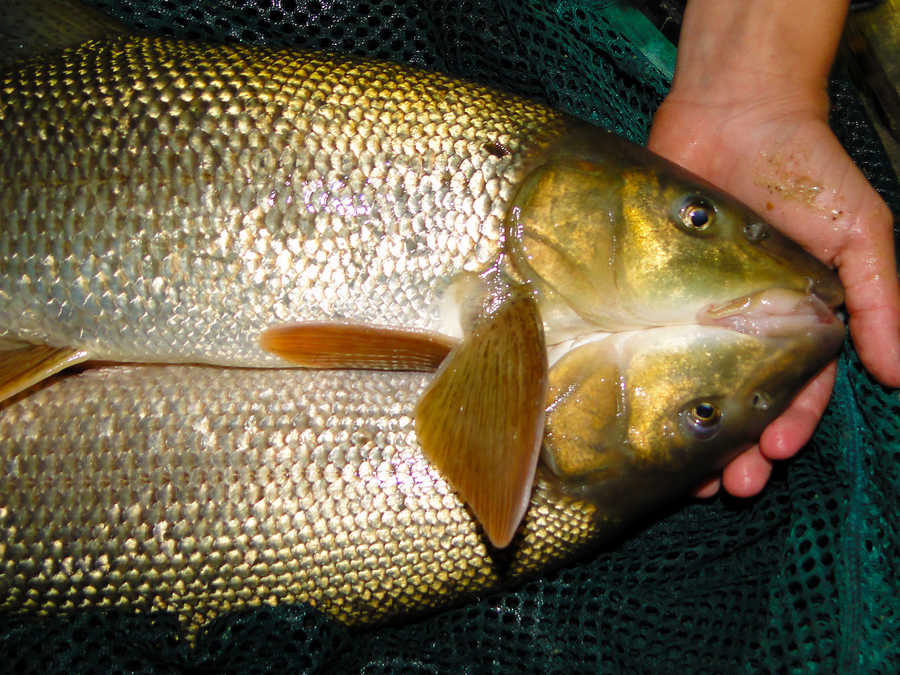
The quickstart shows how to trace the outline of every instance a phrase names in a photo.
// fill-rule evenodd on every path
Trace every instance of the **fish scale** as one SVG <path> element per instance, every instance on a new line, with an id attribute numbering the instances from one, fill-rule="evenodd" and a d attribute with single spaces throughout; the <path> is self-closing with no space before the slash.
<path id="1" fill-rule="evenodd" d="M 458 272 L 484 269 L 498 255 L 506 209 L 529 156 L 562 129 L 561 117 L 545 107 L 429 72 L 410 77 L 407 67 L 304 53 L 131 37 L 90 43 L 4 73 L 0 106 L 0 201 L 8 241 L 15 247 L 0 258 L 0 325 L 19 339 L 56 346 L 78 345 L 112 360 L 206 361 L 258 366 L 284 363 L 258 346 L 259 333 L 274 322 L 347 318 L 363 322 L 435 330 L 440 328 L 436 297 Z M 484 150 L 487 145 L 506 149 L 497 155 Z"/>

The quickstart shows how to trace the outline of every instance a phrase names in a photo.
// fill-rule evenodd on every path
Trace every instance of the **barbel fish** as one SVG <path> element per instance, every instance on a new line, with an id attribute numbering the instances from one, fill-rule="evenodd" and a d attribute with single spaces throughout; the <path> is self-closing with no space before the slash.
<path id="1" fill-rule="evenodd" d="M 815 295 L 829 308 L 841 303 L 842 291 L 834 273 L 718 189 L 650 152 L 539 104 L 435 73 L 342 56 L 256 47 L 218 45 L 115 33 L 79 43 L 70 33 L 63 47 L 5 67 L 0 78 L 0 399 L 84 360 L 215 364 L 228 366 L 441 369 L 415 415 L 422 446 L 482 520 L 492 541 L 501 547 L 511 539 L 528 502 L 543 432 L 549 348 L 559 355 L 571 346 L 616 331 L 708 322 L 710 307 L 738 307 L 743 299 L 776 287 Z"/>
<path id="2" fill-rule="evenodd" d="M 231 369 L 196 366 L 113 366 L 64 377 L 5 404 L 0 419 L 0 606 L 6 612 L 57 613 L 88 607 L 174 613 L 193 639 L 205 622 L 227 612 L 265 604 L 306 602 L 348 624 L 373 623 L 451 603 L 472 594 L 514 582 L 608 540 L 637 518 L 696 485 L 763 430 L 802 384 L 834 354 L 844 333 L 840 322 L 823 317 L 804 295 L 779 293 L 756 298 L 751 334 L 717 326 L 678 326 L 622 333 L 576 346 L 551 367 L 546 436 L 531 503 L 510 547 L 497 556 L 470 510 L 420 450 L 413 418 L 418 399 L 435 375 L 409 372 Z"/>

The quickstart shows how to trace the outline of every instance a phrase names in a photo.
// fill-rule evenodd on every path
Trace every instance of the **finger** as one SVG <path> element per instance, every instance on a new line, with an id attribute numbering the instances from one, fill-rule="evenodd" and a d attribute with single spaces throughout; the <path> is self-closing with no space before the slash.
<path id="1" fill-rule="evenodd" d="M 694 491 L 694 496 L 703 499 L 712 497 L 716 495 L 721 485 L 721 479 L 717 477 L 706 482 Z"/>
<path id="2" fill-rule="evenodd" d="M 850 316 L 850 330 L 859 355 L 866 368 L 883 384 L 894 387 L 900 386 L 900 289 L 893 252 L 893 242 L 890 216 L 886 206 L 880 201 L 874 209 L 862 215 L 846 245 L 836 257 L 840 275 L 845 288 L 846 305 Z"/>
<path id="3" fill-rule="evenodd" d="M 722 485 L 728 492 L 737 497 L 753 497 L 763 489 L 771 474 L 772 468 L 772 462 L 761 453 L 758 446 L 754 446 L 727 465 L 722 475 Z"/>
<path id="4" fill-rule="evenodd" d="M 815 378 L 805 385 L 785 411 L 764 430 L 760 440 L 760 449 L 763 455 L 771 460 L 787 459 L 797 453 L 810 439 L 830 399 L 836 375 L 836 362 L 832 362 Z"/>

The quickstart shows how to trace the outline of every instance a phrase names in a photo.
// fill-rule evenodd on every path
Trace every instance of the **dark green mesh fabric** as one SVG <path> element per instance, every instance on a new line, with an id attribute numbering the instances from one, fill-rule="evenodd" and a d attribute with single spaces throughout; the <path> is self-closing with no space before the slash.
<path id="1" fill-rule="evenodd" d="M 210 625 L 194 650 L 182 643 L 172 617 L 140 617 L 122 613 L 84 613 L 61 619 L 37 620 L 5 617 L 0 620 L 0 667 L 11 672 L 475 672 L 826 672 L 891 673 L 900 671 L 900 589 L 895 568 L 900 546 L 896 516 L 900 478 L 900 396 L 869 379 L 849 345 L 842 358 L 833 401 L 810 448 L 777 469 L 767 489 L 756 499 L 742 501 L 722 496 L 708 503 L 691 503 L 629 539 L 521 587 L 403 624 L 367 630 L 346 629 L 305 606 L 268 609 L 226 617 Z M 333 49 L 408 62 L 489 83 L 544 101 L 638 141 L 645 139 L 651 116 L 666 90 L 675 52 L 641 15 L 612 3 L 522 0 L 444 3 L 433 0 L 227 1 L 93 0 L 127 23 L 158 33 Z M 839 74 L 832 86 L 834 130 L 896 213 L 900 212 L 900 187 L 851 85 Z"/>

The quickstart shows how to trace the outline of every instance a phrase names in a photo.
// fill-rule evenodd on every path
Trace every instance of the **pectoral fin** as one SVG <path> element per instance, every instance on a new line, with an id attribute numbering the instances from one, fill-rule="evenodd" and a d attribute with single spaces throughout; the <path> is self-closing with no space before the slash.
<path id="1" fill-rule="evenodd" d="M 270 328 L 261 335 L 260 344 L 263 349 L 294 363 L 311 368 L 397 370 L 431 371 L 437 368 L 454 346 L 455 340 L 435 333 L 409 331 L 369 325 L 316 322 L 307 322 Z"/>
<path id="2" fill-rule="evenodd" d="M 493 545 L 501 549 L 510 543 L 529 503 L 543 433 L 547 387 L 547 359 L 541 320 L 534 300 L 523 290 L 514 290 L 510 298 L 491 316 L 480 321 L 469 336 L 451 353 L 420 400 L 416 410 L 416 431 L 424 453 L 470 506 Z"/>
<path id="3" fill-rule="evenodd" d="M 45 345 L 36 345 L 5 340 L 0 346 L 0 402 L 70 366 L 88 360 L 87 351 L 68 348 L 56 348 Z"/>

